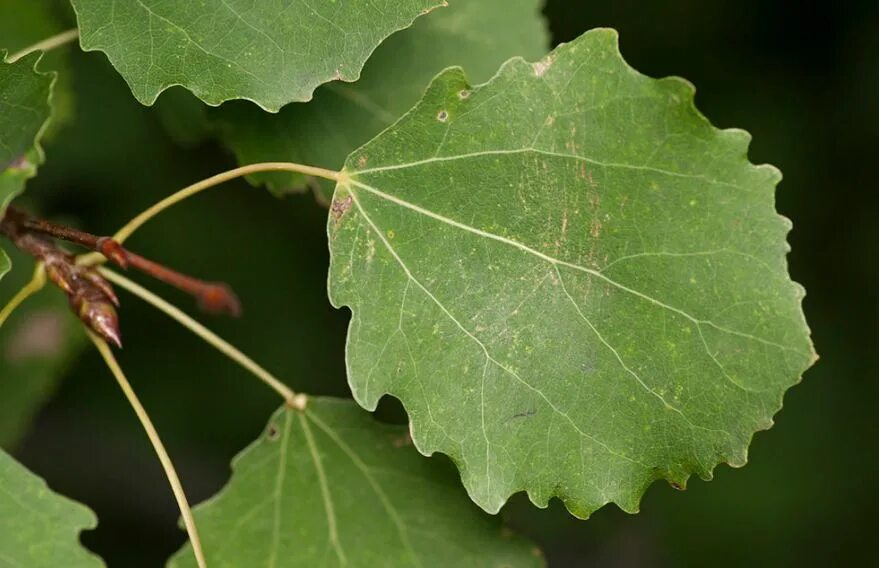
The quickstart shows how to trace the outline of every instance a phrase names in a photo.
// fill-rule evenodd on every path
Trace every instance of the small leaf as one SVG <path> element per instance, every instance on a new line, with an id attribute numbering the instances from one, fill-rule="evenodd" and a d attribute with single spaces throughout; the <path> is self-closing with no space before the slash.
<path id="1" fill-rule="evenodd" d="M 81 45 L 85 51 L 103 51 L 129 84 L 135 97 L 143 104 L 151 105 L 162 91 L 173 85 L 182 85 L 211 106 L 232 99 L 247 99 L 274 113 L 288 102 L 310 100 L 315 87 L 332 80 L 357 81 L 364 63 L 379 44 L 393 32 L 407 27 L 418 17 L 445 3 L 441 0 L 383 0 L 367 2 L 253 2 L 249 0 L 211 0 L 200 2 L 166 2 L 158 0 L 141 0 L 137 2 L 117 2 L 113 0 L 73 0 L 81 35 Z"/>
<path id="2" fill-rule="evenodd" d="M 93 529 L 98 523 L 93 513 L 85 507 L 51 491 L 43 480 L 33 474 L 0 449 L 0 558 L 4 566 L 19 566 L 31 568 L 56 568 L 62 566 L 66 568 L 95 567 L 104 566 L 103 562 L 79 544 L 78 535 L 82 530 Z"/>
<path id="3" fill-rule="evenodd" d="M 781 176 L 775 168 L 747 163 L 748 134 L 738 130 L 718 131 L 694 109 L 692 85 L 678 79 L 653 80 L 636 72 L 622 60 L 613 30 L 595 30 L 533 64 L 514 58 L 487 84 L 471 88 L 461 70 L 448 70 L 435 79 L 419 105 L 390 129 L 350 156 L 335 194 L 328 225 L 331 244 L 330 295 L 335 306 L 350 306 L 353 314 L 347 347 L 348 378 L 356 399 L 369 410 L 388 392 L 401 400 L 410 414 L 415 445 L 424 453 L 444 452 L 458 464 L 470 496 L 487 511 L 497 512 L 511 494 L 524 489 L 540 507 L 557 495 L 581 518 L 610 501 L 633 513 L 647 485 L 661 477 L 682 488 L 693 472 L 708 480 L 718 462 L 744 466 L 753 432 L 770 427 L 784 395 L 815 359 L 801 309 L 802 289 L 788 278 L 786 261 L 788 222 L 774 211 L 774 188 Z"/>
<path id="4" fill-rule="evenodd" d="M 23 190 L 25 181 L 35 175 L 37 165 L 42 162 L 42 152 L 39 146 L 39 139 L 47 125 L 51 114 L 50 99 L 54 75 L 37 72 L 35 66 L 40 58 L 40 53 L 33 53 L 13 63 L 0 60 L 0 216 L 2 216 L 8 203 Z"/>
<path id="5" fill-rule="evenodd" d="M 247 102 L 225 105 L 211 115 L 221 128 L 224 141 L 234 150 L 240 164 L 268 161 L 290 161 L 339 170 L 347 156 L 391 124 L 418 101 L 429 81 L 444 68 L 459 64 L 477 81 L 489 80 L 500 64 L 512 56 L 537 57 L 545 53 L 549 42 L 545 21 L 540 13 L 541 0 L 451 0 L 450 6 L 415 22 L 412 28 L 396 34 L 379 47 L 364 68 L 361 79 L 355 84 L 333 83 L 320 88 L 311 103 L 288 105 L 277 115 L 268 115 Z M 252 176 L 251 181 L 266 184 L 276 194 L 305 187 L 303 176 L 279 172 Z M 331 197 L 333 187 L 320 181 L 326 200 Z"/>
<path id="6" fill-rule="evenodd" d="M 406 428 L 381 424 L 350 401 L 311 397 L 306 412 L 283 408 L 273 416 L 263 437 L 234 460 L 232 481 L 216 498 L 196 508 L 195 514 L 209 566 L 250 566 L 301 567 L 346 565 L 351 567 L 434 566 L 541 566 L 539 551 L 501 527 L 500 522 L 475 509 L 459 487 L 456 478 L 434 461 L 424 459 L 411 447 Z M 189 544 L 172 559 L 170 566 L 177 568 L 195 565 Z"/>

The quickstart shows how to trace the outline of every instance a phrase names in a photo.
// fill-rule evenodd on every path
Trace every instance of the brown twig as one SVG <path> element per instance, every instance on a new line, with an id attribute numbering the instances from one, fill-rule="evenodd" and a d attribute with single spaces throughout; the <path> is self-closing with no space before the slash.
<path id="1" fill-rule="evenodd" d="M 119 303 L 112 286 L 93 268 L 78 266 L 74 256 L 58 247 L 52 239 L 42 234 L 29 230 L 26 226 L 27 216 L 17 209 L 9 208 L 0 223 L 0 233 L 8 237 L 17 248 L 39 260 L 44 264 L 47 277 L 67 295 L 72 310 L 86 325 L 115 346 L 121 347 L 121 335 L 116 307 Z"/>
<path id="2" fill-rule="evenodd" d="M 57 246 L 52 239 L 65 240 L 101 254 L 122 269 L 134 268 L 174 287 L 196 298 L 201 309 L 210 313 L 237 316 L 241 313 L 240 302 L 226 283 L 207 282 L 181 273 L 129 251 L 111 237 L 101 237 L 49 221 L 33 218 L 18 208 L 9 207 L 4 218 L 0 220 L 0 233 L 8 237 L 17 247 L 45 263 L 48 277 L 68 295 L 75 313 L 93 330 L 115 345 L 121 346 L 118 320 L 114 307 L 119 305 L 112 287 L 93 267 L 77 265 L 74 257 Z"/>

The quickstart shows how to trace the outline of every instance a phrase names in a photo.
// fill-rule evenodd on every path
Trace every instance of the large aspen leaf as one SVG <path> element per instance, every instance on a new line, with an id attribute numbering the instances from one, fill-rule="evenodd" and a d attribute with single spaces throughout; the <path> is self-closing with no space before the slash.
<path id="1" fill-rule="evenodd" d="M 274 566 L 278 567 L 348 566 L 353 567 L 454 566 L 458 567 L 541 566 L 541 556 L 531 544 L 503 529 L 499 521 L 486 516 L 468 500 L 451 471 L 419 455 L 411 446 L 404 427 L 381 424 L 350 401 L 312 397 L 305 412 L 284 407 L 273 416 L 263 437 L 235 458 L 231 482 L 217 497 L 196 508 L 195 514 L 210 567 Z M 188 544 L 169 564 L 173 568 L 196 565 Z"/>
<path id="2" fill-rule="evenodd" d="M 355 81 L 373 50 L 389 35 L 410 25 L 418 17 L 443 4 L 444 0 L 335 0 L 331 1 L 277 0 L 257 2 L 250 0 L 201 0 L 197 2 L 177 2 L 165 0 L 72 0 L 77 15 L 83 49 L 103 51 L 131 88 L 134 95 L 141 103 L 151 105 L 162 91 L 173 85 L 182 85 L 211 106 L 233 99 L 248 99 L 273 113 L 289 102 L 310 100 L 315 87 L 332 80 Z"/>
<path id="3" fill-rule="evenodd" d="M 94 528 L 98 522 L 93 513 L 85 507 L 51 491 L 43 481 L 0 449 L 0 565 L 33 568 L 55 568 L 61 566 L 69 568 L 88 568 L 104 566 L 103 562 L 80 544 L 79 533 L 83 530 Z"/>
<path id="4" fill-rule="evenodd" d="M 816 359 L 801 308 L 803 289 L 789 279 L 786 262 L 788 221 L 775 212 L 774 192 L 781 175 L 771 166 L 753 166 L 747 161 L 748 133 L 714 128 L 693 106 L 693 86 L 677 78 L 655 80 L 639 74 L 622 61 L 613 30 L 594 30 L 536 63 L 513 59 L 487 84 L 471 88 L 460 68 L 438 75 L 416 108 L 349 158 L 334 195 L 328 226 L 332 256 L 329 287 L 332 304 L 352 308 L 346 359 L 354 397 L 369 410 L 388 392 L 401 400 L 410 414 L 414 443 L 424 453 L 445 452 L 456 462 L 472 499 L 488 511 L 496 513 L 512 493 L 523 490 L 541 507 L 557 496 L 580 518 L 611 501 L 633 513 L 647 485 L 660 478 L 682 488 L 692 473 L 708 480 L 717 464 L 744 465 L 753 433 L 770 427 L 785 392 Z"/>

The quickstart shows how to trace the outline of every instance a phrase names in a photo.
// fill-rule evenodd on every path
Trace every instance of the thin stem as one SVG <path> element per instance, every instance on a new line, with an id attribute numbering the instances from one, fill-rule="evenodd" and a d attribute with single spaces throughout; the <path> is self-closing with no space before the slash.
<path id="1" fill-rule="evenodd" d="M 15 53 L 7 58 L 7 62 L 12 63 L 33 52 L 39 50 L 45 52 L 61 46 L 76 40 L 79 36 L 79 30 L 74 28 L 45 39 L 22 50 Z"/>
<path id="2" fill-rule="evenodd" d="M 34 273 L 31 279 L 0 311 L 0 328 L 12 313 L 27 299 L 38 292 L 45 286 L 46 280 L 46 275 L 44 267 L 42 263 L 38 262 L 35 268 Z"/>
<path id="3" fill-rule="evenodd" d="M 189 276 L 138 255 L 126 249 L 112 238 L 99 236 L 45 220 L 32 217 L 20 209 L 10 206 L 5 217 L 0 222 L 0 233 L 9 236 L 18 247 L 29 245 L 28 252 L 43 260 L 51 277 L 53 276 L 52 265 L 46 255 L 56 250 L 55 246 L 42 239 L 27 239 L 27 233 L 38 233 L 42 236 L 60 239 L 91 249 L 123 269 L 133 268 L 141 271 L 194 297 L 198 302 L 200 308 L 210 313 L 239 316 L 241 312 L 240 302 L 227 284 L 215 282 L 209 282 Z M 111 289 L 108 286 L 104 292 L 118 306 Z M 77 260 L 80 269 L 90 267 Z M 60 255 L 66 260 L 70 256 L 64 253 Z"/>
<path id="4" fill-rule="evenodd" d="M 154 205 L 133 219 L 115 234 L 114 239 L 122 245 L 136 230 L 160 213 L 174 205 L 196 194 L 230 180 L 256 173 L 274 171 L 288 171 L 335 181 L 338 181 L 340 176 L 339 172 L 326 169 L 285 162 L 267 162 L 247 165 L 221 173 L 191 185 L 175 193 Z"/>
<path id="5" fill-rule="evenodd" d="M 199 568 L 206 568 L 207 564 L 204 555 L 201 542 L 192 512 L 178 475 L 168 454 L 152 422 L 120 367 L 109 346 L 104 340 L 89 330 L 89 335 L 134 410 L 157 454 L 176 498 Z"/>
<path id="6" fill-rule="evenodd" d="M 299 395 L 266 370 L 233 346 L 177 308 L 161 298 L 130 280 L 102 266 L 99 271 L 103 277 L 150 304 L 172 318 L 258 378 L 279 394 L 289 407 L 300 409 L 305 407 L 305 399 L 303 395 Z"/>

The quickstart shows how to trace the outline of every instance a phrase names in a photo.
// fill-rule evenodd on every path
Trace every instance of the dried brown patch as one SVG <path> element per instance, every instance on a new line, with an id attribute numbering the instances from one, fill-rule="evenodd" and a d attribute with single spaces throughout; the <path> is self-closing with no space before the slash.
<path id="1" fill-rule="evenodd" d="M 351 207 L 353 200 L 352 196 L 349 195 L 342 200 L 334 199 L 331 205 L 331 214 L 337 223 Z"/>

